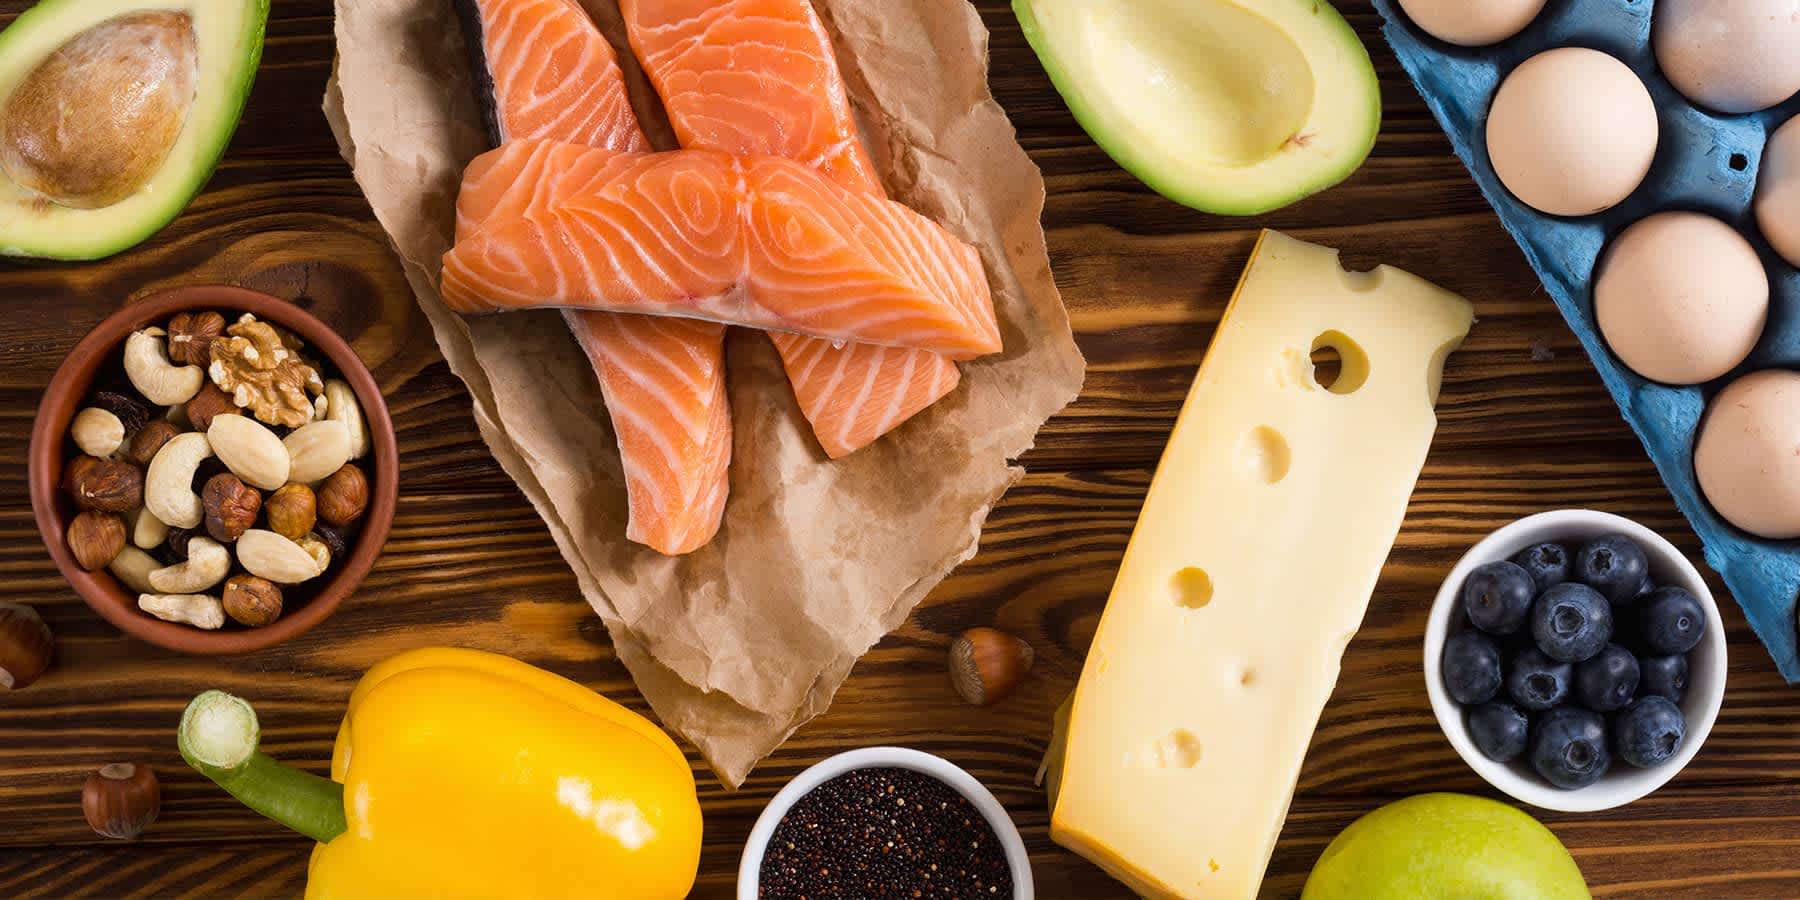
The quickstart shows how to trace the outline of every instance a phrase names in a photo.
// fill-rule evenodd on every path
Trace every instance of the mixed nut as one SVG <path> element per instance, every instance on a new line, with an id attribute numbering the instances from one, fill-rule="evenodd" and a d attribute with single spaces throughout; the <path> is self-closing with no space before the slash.
<path id="1" fill-rule="evenodd" d="M 62 486 L 79 510 L 64 538 L 78 565 L 89 571 L 108 570 L 138 597 L 138 608 L 155 617 L 212 631 L 231 621 L 247 627 L 262 627 L 280 618 L 285 593 L 326 573 L 353 537 L 369 504 L 369 480 L 356 462 L 370 450 L 367 426 L 354 392 L 344 381 L 325 378 L 298 338 L 247 313 L 232 322 L 217 311 L 178 314 L 163 326 L 139 329 L 126 340 L 122 366 L 130 389 L 99 390 L 72 420 L 69 436 L 77 454 L 67 462 Z"/>

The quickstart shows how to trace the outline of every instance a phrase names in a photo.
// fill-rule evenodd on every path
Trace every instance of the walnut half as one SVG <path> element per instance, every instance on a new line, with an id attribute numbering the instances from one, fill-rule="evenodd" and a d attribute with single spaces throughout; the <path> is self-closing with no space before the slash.
<path id="1" fill-rule="evenodd" d="M 227 334 L 212 341 L 209 375 L 216 385 L 230 395 L 235 404 L 251 411 L 255 418 L 267 424 L 297 427 L 312 421 L 318 413 L 310 395 L 322 394 L 323 382 L 316 368 L 294 351 L 273 326 L 246 313 L 239 321 L 226 329 Z"/>

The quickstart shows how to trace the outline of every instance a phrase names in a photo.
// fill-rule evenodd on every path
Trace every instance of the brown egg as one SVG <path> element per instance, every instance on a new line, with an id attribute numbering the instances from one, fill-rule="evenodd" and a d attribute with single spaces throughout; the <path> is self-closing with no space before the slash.
<path id="1" fill-rule="evenodd" d="M 1534 20 L 1546 4 L 1546 0 L 1406 0 L 1400 0 L 1401 7 L 1415 25 L 1440 40 L 1462 46 L 1486 46 L 1504 41 L 1516 35 Z"/>
<path id="2" fill-rule="evenodd" d="M 1656 106 L 1641 80 L 1622 62 L 1602 52 L 1584 48 L 1560 48 L 1541 53 L 1520 64 L 1502 83 L 1491 106 L 1485 132 L 1489 157 L 1499 178 L 1520 201 L 1550 215 L 1577 216 L 1599 212 L 1620 203 L 1645 179 L 1655 155 L 1659 134 Z"/>
<path id="3" fill-rule="evenodd" d="M 1800 115 L 1780 127 L 1770 139 L 1762 157 L 1754 207 L 1760 230 L 1767 241 L 1790 264 L 1800 268 Z"/>
<path id="4" fill-rule="evenodd" d="M 178 139 L 195 96 L 198 62 L 192 16 L 188 12 L 154 10 L 123 14 L 86 30 L 56 49 L 21 81 L 0 112 L 0 167 L 14 182 L 58 204 L 78 209 L 110 206 L 137 191 L 160 168 Z"/>
<path id="5" fill-rule="evenodd" d="M 1596 270 L 1594 294 L 1596 316 L 1604 339 L 1625 365 L 1647 379 L 1677 385 L 1702 383 L 1725 375 L 1746 359 L 1762 334 L 1768 313 L 1770 290 L 1767 274 L 1755 250 L 1741 234 L 1716 218 L 1693 212 L 1665 212 L 1646 217 L 1623 231 L 1607 249 Z"/>
<path id="6" fill-rule="evenodd" d="M 1771 107 L 1800 91 L 1800 0 L 1657 0 L 1652 21 L 1652 41 L 1659 68 L 1678 91 L 1697 104 L 1729 114 L 1748 113 Z"/>
<path id="7" fill-rule="evenodd" d="M 1695 468 L 1700 487 L 1715 510 L 1730 523 L 1760 537 L 1783 540 L 1800 537 L 1800 373 L 1783 370 L 1765 370 L 1743 376 L 1726 387 L 1714 398 L 1701 427 L 1694 454 Z"/>

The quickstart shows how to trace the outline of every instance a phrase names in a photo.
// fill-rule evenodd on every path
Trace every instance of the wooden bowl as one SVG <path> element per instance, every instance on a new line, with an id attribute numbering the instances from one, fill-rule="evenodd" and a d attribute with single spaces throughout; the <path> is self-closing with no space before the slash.
<path id="1" fill-rule="evenodd" d="M 40 535 L 62 574 L 97 613 L 126 633 L 158 646 L 190 654 L 236 654 L 266 648 L 306 631 L 330 615 L 368 574 L 389 533 L 397 502 L 398 453 L 390 415 L 374 378 L 347 342 L 313 316 L 280 298 L 238 287 L 209 285 L 180 288 L 154 294 L 109 316 L 73 348 L 52 379 L 42 399 L 34 425 L 28 456 L 31 501 Z M 116 365 L 125 338 L 138 328 L 165 322 L 177 313 L 203 310 L 221 311 L 229 321 L 244 311 L 291 331 L 325 359 L 354 392 L 362 408 L 371 439 L 369 478 L 371 493 L 361 532 L 345 558 L 309 598 L 288 608 L 277 621 L 259 628 L 241 628 L 229 622 L 223 630 L 209 631 L 160 620 L 138 609 L 135 594 L 106 571 L 88 572 L 78 567 L 63 538 L 76 509 L 60 488 L 64 465 L 74 454 L 67 437 L 73 416 L 84 405 L 102 365 Z"/>

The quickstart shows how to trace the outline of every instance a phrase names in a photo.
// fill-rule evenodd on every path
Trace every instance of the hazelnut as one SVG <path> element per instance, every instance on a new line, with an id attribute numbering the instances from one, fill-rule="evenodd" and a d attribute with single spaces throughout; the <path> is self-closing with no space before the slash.
<path id="1" fill-rule="evenodd" d="M 92 406 L 108 411 L 119 419 L 124 430 L 128 434 L 133 433 L 144 426 L 149 420 L 150 416 L 149 408 L 137 399 L 122 393 L 107 391 L 99 391 L 94 396 Z"/>
<path id="2" fill-rule="evenodd" d="M 79 455 L 69 460 L 64 469 L 61 484 L 62 490 L 76 500 L 79 505 L 80 500 L 77 490 L 77 485 L 83 474 L 93 466 L 102 461 L 95 457 L 84 455 Z"/>
<path id="3" fill-rule="evenodd" d="M 316 521 L 316 498 L 311 488 L 299 483 L 290 483 L 273 492 L 265 505 L 269 529 L 296 542 L 312 531 Z"/>
<path id="4" fill-rule="evenodd" d="M 359 519 L 365 511 L 368 503 L 368 485 L 362 470 L 351 464 L 345 464 L 324 480 L 317 490 L 317 514 L 329 524 L 340 527 L 345 526 Z"/>
<path id="5" fill-rule="evenodd" d="M 21 689 L 30 685 L 46 671 L 51 661 L 53 642 L 50 631 L 34 608 L 14 602 L 0 601 L 0 692 Z"/>
<path id="6" fill-rule="evenodd" d="M 272 623 L 281 615 L 283 608 L 283 596 L 280 587 L 267 579 L 247 574 L 239 574 L 229 579 L 224 585 L 222 599 L 224 611 L 233 620 L 248 627 L 260 627 Z"/>
<path id="7" fill-rule="evenodd" d="M 117 461 L 94 459 L 93 463 L 83 465 L 72 481 L 71 492 L 77 506 L 87 509 L 119 513 L 131 512 L 143 503 L 144 476 L 141 470 L 129 463 Z"/>
<path id="8" fill-rule="evenodd" d="M 117 514 L 95 510 L 87 510 L 74 517 L 68 526 L 66 542 L 78 565 L 86 571 L 95 571 L 106 568 L 126 545 L 126 529 L 122 518 Z"/>
<path id="9" fill-rule="evenodd" d="M 208 311 L 195 313 L 184 313 L 174 316 L 168 324 L 167 351 L 173 362 L 204 367 L 211 363 L 211 343 L 224 332 L 226 325 L 225 319 L 220 313 Z"/>
<path id="10" fill-rule="evenodd" d="M 319 572 L 322 573 L 329 569 L 332 561 L 333 555 L 328 545 L 316 534 L 309 534 L 295 541 L 296 545 L 306 552 L 314 561 Z"/>
<path id="11" fill-rule="evenodd" d="M 156 820 L 160 811 L 161 792 L 157 778 L 148 766 L 129 763 L 117 763 L 104 766 L 89 775 L 82 789 L 82 806 L 87 822 L 97 834 L 116 839 L 131 840 Z"/>
<path id="12" fill-rule="evenodd" d="M 1010 694 L 1033 664 L 1035 652 L 1020 638 L 992 628 L 978 627 L 966 631 L 951 644 L 949 656 L 950 673 L 953 684 L 965 701 L 978 706 L 990 705 Z"/>
<path id="13" fill-rule="evenodd" d="M 181 429 L 171 422 L 159 419 L 148 423 L 136 432 L 126 446 L 126 459 L 137 466 L 147 467 L 158 451 L 171 439 L 180 433 Z"/>
<path id="14" fill-rule="evenodd" d="M 222 543 L 233 542 L 254 524 L 262 506 L 261 494 L 243 483 L 237 476 L 228 472 L 212 476 L 205 484 L 201 493 L 205 529 L 212 538 Z"/>
<path id="15" fill-rule="evenodd" d="M 233 402 L 232 397 L 208 380 L 186 404 L 185 413 L 189 422 L 196 431 L 206 432 L 210 427 L 213 417 L 223 414 L 240 412 L 240 408 Z"/>

